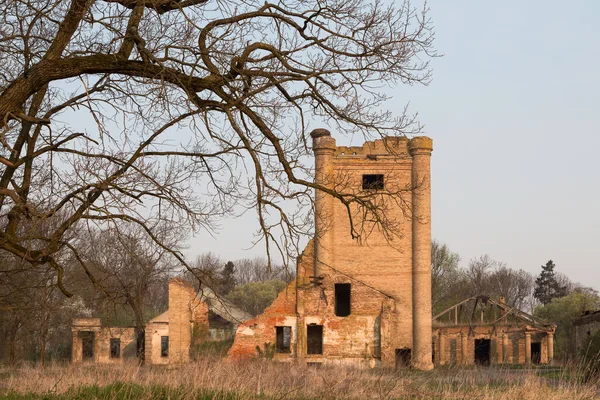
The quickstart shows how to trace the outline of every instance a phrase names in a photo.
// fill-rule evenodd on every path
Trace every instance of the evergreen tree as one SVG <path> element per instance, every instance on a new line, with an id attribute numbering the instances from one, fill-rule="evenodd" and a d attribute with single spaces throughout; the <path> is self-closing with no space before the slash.
<path id="1" fill-rule="evenodd" d="M 236 284 L 235 275 L 235 266 L 232 261 L 228 261 L 225 265 L 221 271 L 220 289 L 223 294 L 227 294 L 231 292 L 235 288 Z"/>
<path id="2" fill-rule="evenodd" d="M 554 271 L 555 265 L 551 259 L 546 264 L 542 266 L 542 271 L 536 280 L 535 285 L 534 297 L 544 305 L 549 304 L 553 299 L 563 297 L 567 295 L 568 291 L 566 286 L 561 286 L 557 280 Z"/>

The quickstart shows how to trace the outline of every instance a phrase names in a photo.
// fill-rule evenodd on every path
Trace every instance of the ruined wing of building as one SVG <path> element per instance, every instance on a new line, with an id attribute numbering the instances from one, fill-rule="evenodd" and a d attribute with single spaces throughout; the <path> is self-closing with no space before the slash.
<path id="1" fill-rule="evenodd" d="M 366 209 L 352 204 L 349 210 L 341 201 L 325 191 L 317 190 L 315 194 L 315 235 L 297 261 L 297 277 L 262 314 L 239 325 L 228 356 L 234 358 L 254 357 L 265 352 L 264 346 L 275 346 L 275 360 L 287 361 L 296 360 L 309 363 L 336 363 L 369 366 L 411 365 L 418 369 L 427 370 L 432 369 L 430 177 L 430 159 L 433 141 L 426 137 L 392 137 L 365 143 L 359 147 L 339 147 L 326 129 L 318 129 L 311 133 L 315 158 L 315 183 L 342 194 L 358 196 L 365 195 L 374 205 L 377 201 L 385 213 L 387 226 L 375 223 Z M 353 230 L 363 232 L 358 240 L 349 233 Z"/>
<path id="2" fill-rule="evenodd" d="M 593 311 L 589 310 L 584 312 L 581 316 L 573 321 L 574 329 L 574 342 L 577 356 L 580 356 L 588 351 L 586 347 L 590 338 L 600 331 L 600 310 Z"/>
<path id="3" fill-rule="evenodd" d="M 514 365 L 551 364 L 554 356 L 554 333 L 557 326 L 541 320 L 506 304 L 502 297 L 497 301 L 482 295 L 469 298 L 447 309 L 433 318 L 433 358 L 435 365 L 469 365 L 473 364 L 484 365 L 510 364 Z"/>
<path id="4" fill-rule="evenodd" d="M 148 322 L 145 328 L 145 364 L 182 364 L 190 361 L 190 348 L 194 343 L 231 339 L 239 323 L 249 319 L 250 315 L 237 308 L 230 302 L 214 293 L 210 288 L 203 286 L 197 293 L 190 283 L 177 277 L 169 282 L 169 309 Z M 99 318 L 82 318 L 73 320 L 72 327 L 73 340 L 72 353 L 72 362 L 90 361 L 103 363 L 114 362 L 122 362 L 125 358 L 136 358 L 136 341 L 134 327 L 120 328 L 102 326 Z"/>

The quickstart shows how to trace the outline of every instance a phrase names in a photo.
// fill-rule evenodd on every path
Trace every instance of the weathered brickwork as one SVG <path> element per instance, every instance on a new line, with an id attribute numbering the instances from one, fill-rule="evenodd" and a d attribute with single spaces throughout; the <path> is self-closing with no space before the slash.
<path id="1" fill-rule="evenodd" d="M 381 192 L 373 201 L 385 212 L 386 220 L 385 229 L 371 221 L 374 217 L 354 203 L 348 208 L 341 201 L 322 191 L 317 191 L 315 198 L 315 237 L 308 244 L 297 265 L 297 280 L 288 286 L 262 315 L 239 325 L 230 357 L 257 356 L 256 346 L 277 342 L 277 326 L 290 326 L 292 332 L 290 353 L 275 354 L 278 359 L 303 359 L 307 362 L 338 362 L 372 366 L 381 365 L 394 366 L 399 352 L 410 351 L 413 365 L 420 369 L 432 369 L 431 327 L 430 226 L 430 181 L 429 160 L 432 149 L 431 139 L 422 137 L 412 139 L 392 138 L 365 143 L 362 147 L 337 147 L 334 140 L 326 130 L 317 130 L 312 132 L 315 157 L 315 179 L 317 183 L 344 195 L 362 195 L 365 176 L 383 176 Z M 335 284 L 350 284 L 350 311 L 348 316 L 337 316 L 335 310 Z M 314 340 L 321 341 L 320 354 L 314 354 Z M 318 331 L 322 325 L 322 339 L 308 336 Z M 360 233 L 360 239 L 353 238 L 350 232 Z"/>
<path id="2" fill-rule="evenodd" d="M 77 363 L 85 361 L 104 363 L 120 363 L 126 358 L 132 358 L 136 357 L 136 341 L 134 328 L 102 327 L 100 318 L 81 318 L 73 320 L 72 327 L 72 362 Z M 111 351 L 110 347 L 111 339 L 118 340 L 118 355 L 111 356 Z M 88 341 L 88 347 L 86 356 L 84 356 L 84 341 Z"/>
<path id="3" fill-rule="evenodd" d="M 525 348 L 526 332 L 523 326 L 499 326 L 484 325 L 480 326 L 460 326 L 437 328 L 433 328 L 434 365 L 471 365 L 476 363 L 475 350 L 475 340 L 490 339 L 490 354 L 489 361 L 490 365 L 501 364 L 510 364 L 521 365 L 531 363 L 531 345 L 528 353 Z M 532 327 L 530 343 L 539 343 L 541 353 L 539 363 L 546 364 L 551 361 L 549 357 L 550 352 L 549 348 L 548 333 L 537 331 Z"/>
<path id="4" fill-rule="evenodd" d="M 507 364 L 529 364 L 534 363 L 547 364 L 553 361 L 553 337 L 556 326 L 540 320 L 505 304 L 502 298 L 497 302 L 485 296 L 477 296 L 463 301 L 434 317 L 433 322 L 433 360 L 435 365 L 470 365 L 475 363 L 484 365 Z"/>
<path id="5" fill-rule="evenodd" d="M 198 329 L 202 331 L 208 332 L 208 306 L 203 302 L 197 299 L 197 295 L 190 283 L 182 279 L 172 279 L 169 283 L 169 318 L 168 322 L 169 344 L 169 364 L 180 364 L 189 362 L 190 358 L 190 346 L 192 342 L 192 333 L 193 329 Z"/>
<path id="6" fill-rule="evenodd" d="M 169 338 L 169 329 L 168 310 L 166 313 L 162 314 L 149 322 L 146 326 L 145 331 L 145 362 L 148 364 L 169 364 L 168 348 L 165 355 L 162 351 L 162 338 L 164 337 Z"/>
<path id="7" fill-rule="evenodd" d="M 573 321 L 575 332 L 574 338 L 573 338 L 578 356 L 586 351 L 586 346 L 590 337 L 600 330 L 600 310 L 595 311 L 587 311 L 579 318 Z"/>

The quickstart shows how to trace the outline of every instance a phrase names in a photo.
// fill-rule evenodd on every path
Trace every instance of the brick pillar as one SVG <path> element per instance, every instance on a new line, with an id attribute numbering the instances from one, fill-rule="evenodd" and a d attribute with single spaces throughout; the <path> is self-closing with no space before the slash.
<path id="1" fill-rule="evenodd" d="M 461 332 L 461 361 L 463 365 L 465 365 L 469 364 L 468 358 L 468 335 L 463 332 Z"/>
<path id="2" fill-rule="evenodd" d="M 548 355 L 548 363 L 551 364 L 552 364 L 554 355 L 554 337 L 553 339 L 554 334 L 551 332 L 549 332 L 547 337 Z"/>
<path id="3" fill-rule="evenodd" d="M 192 314 L 191 309 L 192 303 L 196 295 L 194 290 L 189 283 L 181 279 L 174 278 L 169 283 L 169 363 L 176 364 L 188 363 L 190 359 L 189 353 L 191 341 Z"/>
<path id="4" fill-rule="evenodd" d="M 446 337 L 443 332 L 441 328 L 440 330 L 439 337 L 439 355 L 438 359 L 439 361 L 439 365 L 445 365 L 447 362 L 445 355 L 446 353 Z"/>
<path id="5" fill-rule="evenodd" d="M 79 335 L 79 331 L 74 329 L 72 329 L 72 363 L 78 363 L 82 362 L 82 340 Z"/>
<path id="6" fill-rule="evenodd" d="M 505 363 L 505 364 L 509 363 L 509 346 L 508 335 L 507 333 L 503 333 L 502 340 L 502 345 L 503 363 Z"/>
<path id="7" fill-rule="evenodd" d="M 333 204 L 334 199 L 331 195 L 319 190 L 315 190 L 315 256 L 314 275 L 319 276 L 320 265 L 332 266 L 333 262 Z M 335 139 L 331 137 L 330 132 L 325 129 L 315 129 L 310 133 L 313 140 L 313 149 L 315 156 L 315 183 L 319 184 L 328 188 L 333 188 L 333 157 L 336 147 Z"/>
<path id="8" fill-rule="evenodd" d="M 531 333 L 527 332 L 525 334 L 525 361 L 527 365 L 531 365 Z"/>
<path id="9" fill-rule="evenodd" d="M 413 259 L 412 272 L 413 296 L 413 366 L 417 369 L 430 371 L 433 367 L 431 360 L 432 310 L 431 299 L 431 200 L 430 177 L 430 158 L 432 150 L 432 139 L 425 137 L 415 137 L 410 142 L 409 148 L 412 159 L 412 232 Z"/>

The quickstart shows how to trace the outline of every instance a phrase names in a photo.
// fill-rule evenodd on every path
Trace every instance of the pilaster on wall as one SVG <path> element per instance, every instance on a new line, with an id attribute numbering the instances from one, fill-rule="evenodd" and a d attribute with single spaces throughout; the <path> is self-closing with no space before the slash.
<path id="1" fill-rule="evenodd" d="M 314 275 L 319 277 L 319 269 L 321 265 L 332 266 L 333 262 L 333 253 L 334 249 L 333 230 L 332 224 L 334 223 L 333 212 L 333 204 L 334 198 L 330 195 L 321 190 L 315 190 L 315 252 Z M 311 136 L 313 140 L 313 149 L 315 156 L 315 183 L 330 190 L 333 186 L 333 158 L 336 148 L 336 141 L 331 136 L 329 131 L 325 129 L 316 129 L 311 132 Z"/>
<path id="2" fill-rule="evenodd" d="M 79 331 L 74 329 L 72 329 L 72 358 L 71 362 L 74 363 L 78 363 L 82 361 L 82 340 L 80 336 L 79 338 Z"/>
<path id="3" fill-rule="evenodd" d="M 430 176 L 430 158 L 432 150 L 432 140 L 427 137 L 415 137 L 410 141 L 409 150 L 412 157 L 412 212 L 413 266 L 412 270 L 413 298 L 413 364 L 415 368 L 422 370 L 429 370 L 433 369 L 431 344 L 432 340 L 431 301 L 431 199 Z"/>

